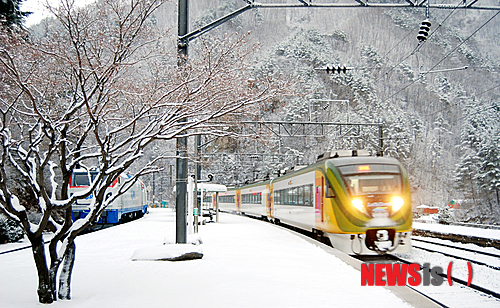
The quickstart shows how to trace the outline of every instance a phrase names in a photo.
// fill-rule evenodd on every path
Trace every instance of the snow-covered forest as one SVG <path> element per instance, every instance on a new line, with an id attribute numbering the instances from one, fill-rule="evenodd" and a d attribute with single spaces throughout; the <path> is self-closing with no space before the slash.
<path id="1" fill-rule="evenodd" d="M 76 7 L 71 0 L 51 8 L 53 16 L 28 29 L 2 27 L 0 34 L 0 212 L 23 228 L 31 244 L 39 278 L 38 300 L 43 303 L 70 298 L 70 284 L 76 246 L 74 239 L 88 226 L 94 224 L 113 198 L 105 196 L 107 187 L 125 171 L 131 175 L 120 193 L 140 179 L 161 199 L 173 200 L 172 191 L 177 139 L 189 137 L 190 173 L 194 173 L 194 161 L 203 162 L 202 179 L 212 172 L 216 182 L 232 185 L 272 176 L 295 165 L 313 163 L 319 154 L 336 149 L 362 149 L 400 159 L 410 175 L 414 207 L 424 204 L 443 208 L 453 199 L 461 205 L 452 218 L 463 222 L 500 223 L 500 121 L 499 38 L 500 32 L 499 11 L 392 8 L 264 8 L 247 11 L 191 42 L 187 59 L 177 55 L 177 1 L 141 0 L 134 1 L 100 0 L 86 7 Z M 242 122 L 252 120 L 377 124 L 383 127 L 383 149 L 378 148 L 378 131 L 368 131 L 356 136 L 330 135 L 278 138 L 269 133 L 249 132 Z M 250 2 L 241 0 L 190 1 L 190 30 L 196 29 L 238 9 Z M 82 168 L 89 170 L 95 166 L 97 174 L 87 189 L 72 195 L 67 192 L 72 171 Z M 72 221 L 72 204 L 94 195 L 88 217 Z M 427 19 L 432 23 L 427 40 L 416 40 L 422 21 Z M 327 65 L 346 66 L 348 71 L 332 74 L 316 69 Z M 48 247 L 48 265 L 42 238 L 45 229 L 55 232 Z M 194 135 L 202 135 L 202 158 L 194 156 Z M 3 241 L 15 240 L 20 232 L 11 230 Z M 480 0 L 483 5 L 498 5 L 499 0 Z M 2 229 L 13 229 L 1 217 Z M 277 0 L 273 3 L 297 2 L 293 0 Z"/>
<path id="2" fill-rule="evenodd" d="M 500 23 L 495 11 L 429 9 L 429 19 L 432 24 L 428 40 L 420 44 L 416 37 L 422 21 L 427 18 L 425 9 L 395 8 L 346 9 L 318 8 L 275 8 L 249 10 L 192 42 L 189 47 L 189 56 L 193 59 L 202 57 L 204 45 L 226 35 L 251 33 L 245 38 L 261 46 L 253 55 L 253 68 L 250 74 L 256 78 L 281 74 L 292 77 L 294 83 L 293 94 L 269 102 L 251 119 L 331 122 L 380 123 L 384 125 L 384 155 L 399 158 L 408 169 L 413 187 L 414 205 L 444 206 L 451 200 L 457 200 L 463 206 L 458 218 L 464 221 L 490 223 L 498 221 L 500 174 L 499 168 L 498 69 Z M 289 168 L 296 164 L 314 163 L 316 156 L 328 150 L 362 147 L 374 153 L 373 142 L 361 142 L 333 135 L 322 138 L 277 138 L 267 135 L 260 139 L 259 150 L 267 155 L 256 158 L 230 154 L 248 152 L 249 139 L 221 138 L 206 145 L 202 150 L 205 154 L 224 153 L 228 155 L 213 158 L 203 165 L 203 178 L 209 173 L 214 174 L 216 181 L 227 184 L 236 184 L 276 175 L 277 171 Z M 246 1 L 234 0 L 190 1 L 190 31 L 243 7 Z M 162 161 L 162 170 L 145 178 L 150 190 L 155 186 L 157 199 L 173 200 L 172 188 L 175 183 L 175 160 Z M 175 33 L 177 17 L 176 1 L 164 3 L 151 17 L 152 23 L 161 30 L 170 30 L 165 47 L 175 50 Z M 145 162 L 166 152 L 175 153 L 175 143 L 161 142 L 146 150 L 141 160 Z M 327 74 L 313 69 L 327 64 L 347 66 L 353 68 L 344 74 Z M 34 33 L 44 33 L 52 21 L 48 20 L 32 27 Z M 329 99 L 343 100 L 350 103 L 320 103 Z M 481 5 L 497 5 L 498 1 L 482 0 Z M 364 139 L 375 139 L 376 134 L 367 134 Z M 291 0 L 277 0 L 272 3 L 296 2 Z M 190 173 L 194 173 L 194 167 L 190 165 Z M 207 137 L 201 143 L 212 140 Z M 191 152 L 194 146 L 190 140 Z"/>
<path id="3" fill-rule="evenodd" d="M 419 44 L 417 36 L 421 22 L 427 18 L 425 9 L 405 8 L 334 9 L 330 8 L 274 8 L 249 10 L 190 43 L 189 58 L 201 58 L 204 45 L 226 35 L 250 33 L 246 39 L 259 45 L 259 50 L 253 53 L 252 77 L 258 78 L 283 74 L 293 79 L 294 85 L 288 96 L 271 100 L 252 118 L 235 117 L 231 120 L 270 120 L 367 123 L 382 123 L 384 128 L 384 155 L 398 158 L 407 167 L 413 188 L 414 205 L 445 206 L 451 199 L 459 202 L 463 210 L 456 214 L 457 219 L 467 222 L 496 223 L 500 216 L 499 92 L 500 20 L 496 11 L 429 9 L 429 19 L 432 24 L 427 41 Z M 286 170 L 297 164 L 312 164 L 318 155 L 329 150 L 363 148 L 375 154 L 376 133 L 367 133 L 361 141 L 332 135 L 321 138 L 312 137 L 278 138 L 265 134 L 254 147 L 255 139 L 221 138 L 206 145 L 202 150 L 206 154 L 225 153 L 225 156 L 208 156 L 208 162 L 203 165 L 203 176 L 213 173 L 216 181 L 226 184 L 238 184 L 277 174 L 278 170 Z M 190 31 L 243 7 L 245 0 L 216 0 L 212 1 L 190 1 Z M 151 18 L 159 29 L 170 30 L 170 49 L 175 50 L 175 33 L 177 17 L 177 2 L 166 2 Z M 175 183 L 175 160 L 163 160 L 163 170 L 155 174 L 156 193 L 160 199 L 173 200 L 172 188 Z M 160 143 L 145 153 L 144 160 L 159 156 L 160 149 L 175 152 L 175 143 Z M 343 74 L 327 74 L 314 69 L 330 64 L 354 68 Z M 258 157 L 230 155 L 234 153 L 248 153 L 250 147 L 267 155 Z M 320 103 L 327 99 L 348 100 L 349 103 Z M 499 1 L 481 0 L 481 5 L 497 5 Z M 277 0 L 272 3 L 295 3 L 295 0 Z M 194 153 L 194 141 L 190 140 L 190 153 Z M 153 176 L 146 178 L 151 190 Z M 34 28 L 43 31 L 44 23 Z M 190 174 L 194 173 L 194 165 L 190 164 Z M 213 139 L 206 137 L 201 144 Z"/>
<path id="4" fill-rule="evenodd" d="M 295 83 L 293 95 L 269 103 L 258 118 L 268 120 L 306 121 L 368 123 L 384 123 L 384 155 L 398 158 L 406 167 L 411 177 L 414 206 L 423 204 L 442 207 L 452 200 L 459 202 L 463 210 L 456 214 L 457 219 L 468 222 L 496 223 L 500 219 L 500 170 L 499 131 L 500 123 L 499 46 L 500 20 L 496 11 L 429 9 L 429 19 L 432 24 L 428 39 L 420 44 L 417 35 L 421 22 L 427 18 L 425 9 L 395 9 L 274 8 L 253 10 L 240 15 L 206 35 L 206 40 L 228 33 L 251 33 L 249 37 L 260 44 L 260 51 L 254 54 L 254 75 L 259 76 L 283 73 L 292 77 Z M 261 139 L 267 156 L 262 159 L 243 158 L 227 155 L 223 161 L 204 166 L 204 172 L 212 172 L 218 181 L 225 183 L 239 183 L 276 174 L 277 170 L 289 168 L 295 164 L 313 163 L 318 155 L 332 149 L 349 149 L 360 146 L 375 153 L 375 149 L 369 142 L 355 143 L 351 140 L 332 135 L 324 138 L 283 138 L 279 141 L 271 136 Z M 214 1 L 191 1 L 190 21 L 192 30 L 238 9 L 246 1 L 230 0 Z M 226 139 L 207 145 L 206 152 L 248 153 L 249 140 L 238 141 Z M 157 14 L 158 24 L 172 27 L 175 19 L 175 6 L 166 6 Z M 328 64 L 352 67 L 347 73 L 325 74 L 314 69 Z M 322 99 L 349 100 L 349 105 L 342 103 L 321 103 Z M 200 42 L 194 41 L 189 48 L 194 58 Z M 497 5 L 498 1 L 484 0 L 481 5 Z M 284 154 L 278 161 L 272 154 Z M 296 1 L 271 1 L 276 4 Z M 373 139 L 377 135 L 366 135 Z"/>

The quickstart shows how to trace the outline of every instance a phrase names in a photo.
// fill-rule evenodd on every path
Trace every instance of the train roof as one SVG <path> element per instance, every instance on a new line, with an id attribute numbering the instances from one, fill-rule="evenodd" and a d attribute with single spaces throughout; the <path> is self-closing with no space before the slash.
<path id="1" fill-rule="evenodd" d="M 325 164 L 331 163 L 334 167 L 351 165 L 378 164 L 385 164 L 402 166 L 397 159 L 389 157 L 369 156 L 367 151 L 361 150 L 348 151 L 346 150 L 339 151 L 337 150 L 320 155 L 317 162 L 308 166 L 301 166 L 295 170 L 289 170 L 292 171 L 270 180 L 248 184 L 238 187 L 232 187 L 227 190 L 236 190 L 244 188 L 249 188 L 268 184 L 272 182 L 278 182 L 304 173 L 311 172 L 311 170 Z"/>
<path id="2" fill-rule="evenodd" d="M 95 169 L 89 169 L 89 170 L 82 168 L 75 168 L 73 171 L 73 173 L 87 173 L 87 171 L 92 172 L 90 173 L 95 172 L 99 172 Z"/>
<path id="3" fill-rule="evenodd" d="M 361 156 L 357 156 L 355 157 L 342 157 L 327 159 L 335 166 L 352 165 L 359 164 L 392 164 L 401 165 L 397 159 L 388 157 Z"/>
<path id="4" fill-rule="evenodd" d="M 198 191 L 215 192 L 225 192 L 227 191 L 227 187 L 226 186 L 221 184 L 207 183 L 198 183 L 197 186 Z"/>

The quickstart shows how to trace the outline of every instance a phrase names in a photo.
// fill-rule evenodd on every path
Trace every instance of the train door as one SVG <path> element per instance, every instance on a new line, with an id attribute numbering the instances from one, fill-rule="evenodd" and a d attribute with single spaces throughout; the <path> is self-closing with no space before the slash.
<path id="1" fill-rule="evenodd" d="M 323 222 L 324 218 L 323 212 L 324 210 L 324 206 L 323 202 L 324 202 L 323 194 L 325 179 L 321 172 L 316 171 L 315 188 L 315 211 L 316 223 L 320 223 Z"/>
<path id="2" fill-rule="evenodd" d="M 268 184 L 267 186 L 266 184 L 266 197 L 267 195 L 266 202 L 266 213 L 267 217 L 272 217 L 274 216 L 272 212 L 273 202 L 273 197 L 272 184 Z"/>
<path id="3" fill-rule="evenodd" d="M 236 190 L 236 210 L 237 212 L 241 212 L 241 190 Z"/>

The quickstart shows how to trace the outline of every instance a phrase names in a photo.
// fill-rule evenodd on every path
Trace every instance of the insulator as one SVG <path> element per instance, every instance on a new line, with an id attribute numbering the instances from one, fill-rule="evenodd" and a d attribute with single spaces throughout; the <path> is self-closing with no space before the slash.
<path id="1" fill-rule="evenodd" d="M 420 27 L 420 29 L 417 36 L 417 39 L 422 42 L 426 40 L 427 40 L 428 32 L 430 31 L 431 23 L 431 22 L 427 19 L 423 21 Z"/>
<path id="2" fill-rule="evenodd" d="M 422 23 L 422 26 L 426 26 L 430 28 L 432 24 L 431 23 L 427 18 L 426 21 L 425 19 Z"/>
<path id="3" fill-rule="evenodd" d="M 430 29 L 431 28 L 424 25 L 423 24 L 420 28 L 420 31 L 418 32 L 426 31 L 424 32 L 428 32 Z"/>
<path id="4" fill-rule="evenodd" d="M 327 73 L 331 73 L 330 72 L 334 74 L 337 73 L 346 73 L 348 69 L 347 67 L 343 66 L 331 66 L 333 67 L 326 66 L 326 69 L 325 69 Z"/>

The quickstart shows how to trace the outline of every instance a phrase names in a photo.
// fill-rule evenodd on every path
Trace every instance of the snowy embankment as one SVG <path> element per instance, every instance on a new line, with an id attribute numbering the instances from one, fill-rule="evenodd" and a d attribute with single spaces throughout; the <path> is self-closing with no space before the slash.
<path id="1" fill-rule="evenodd" d="M 430 231 L 445 234 L 452 234 L 468 236 L 496 240 L 500 240 L 500 230 L 476 228 L 463 226 L 450 225 L 436 224 L 432 224 L 413 222 L 413 227 L 414 229 Z"/>
<path id="2" fill-rule="evenodd" d="M 203 259 L 175 262 L 163 261 L 132 261 L 133 252 L 154 249 L 162 245 L 165 237 L 173 237 L 175 225 L 175 213 L 168 209 L 151 209 L 151 213 L 139 220 L 78 237 L 71 301 L 57 302 L 47 307 L 261 307 L 407 307 L 406 303 L 383 287 L 360 287 L 360 272 L 351 267 L 316 245 L 289 231 L 270 224 L 234 215 L 222 214 L 220 222 L 199 226 L 202 242 Z M 36 294 L 37 278 L 30 249 L 0 255 L 0 307 L 39 307 Z"/>

